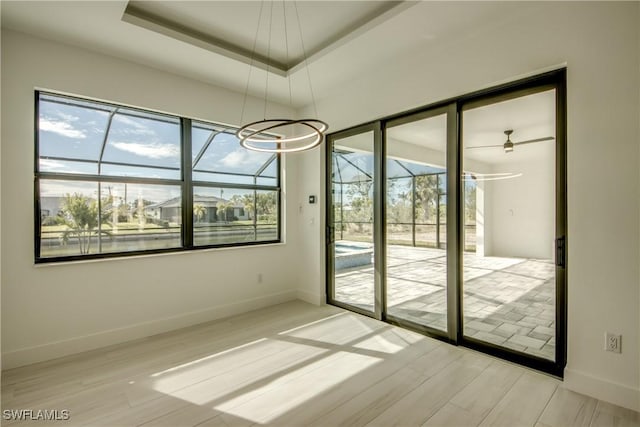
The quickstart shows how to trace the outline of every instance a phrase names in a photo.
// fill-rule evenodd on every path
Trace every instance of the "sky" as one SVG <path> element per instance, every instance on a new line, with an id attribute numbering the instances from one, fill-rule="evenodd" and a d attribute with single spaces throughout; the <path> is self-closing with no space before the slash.
<path id="1" fill-rule="evenodd" d="M 94 102 L 57 98 L 70 105 L 53 102 L 55 96 L 42 94 L 39 106 L 39 139 L 40 171 L 79 174 L 98 174 L 98 162 L 105 137 L 107 137 L 102 160 L 108 162 L 114 162 L 168 168 L 173 170 L 135 166 L 102 164 L 101 175 L 172 179 L 181 180 L 180 166 L 181 162 L 180 125 L 179 118 L 123 108 L 115 113 L 109 128 L 109 117 L 116 107 Z M 253 174 L 270 158 L 270 154 L 250 151 L 242 148 L 234 134 L 220 133 L 213 140 L 197 165 L 198 170 Z M 73 181 L 48 181 L 41 188 L 41 196 L 58 196 L 68 193 L 79 192 L 96 195 L 98 184 Z M 192 160 L 196 157 L 215 127 L 204 123 L 194 123 L 192 130 Z M 194 172 L 194 180 L 253 184 L 253 178 Z M 156 187 L 147 185 L 146 193 L 156 201 L 173 197 L 174 191 L 170 186 Z M 276 165 L 274 161 L 262 175 L 276 176 Z M 275 179 L 262 179 L 260 184 L 276 185 Z M 86 161 L 82 162 L 47 158 L 45 157 L 61 157 Z"/>

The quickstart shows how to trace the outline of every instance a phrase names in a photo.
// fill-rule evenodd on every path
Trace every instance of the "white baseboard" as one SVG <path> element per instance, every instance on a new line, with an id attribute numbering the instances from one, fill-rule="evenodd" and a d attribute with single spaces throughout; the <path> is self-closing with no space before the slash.
<path id="1" fill-rule="evenodd" d="M 324 294 L 319 294 L 312 292 L 301 290 L 297 290 L 297 298 L 305 302 L 315 305 L 322 305 L 326 303 L 326 299 Z"/>
<path id="2" fill-rule="evenodd" d="M 146 337 L 206 322 L 293 300 L 297 298 L 296 290 L 291 290 L 209 308 L 175 316 L 145 322 L 121 328 L 113 329 L 83 336 L 2 353 L 2 369 L 4 370 L 62 357 L 132 340 Z"/>
<path id="3" fill-rule="evenodd" d="M 585 373 L 565 368 L 564 373 L 564 386 L 568 389 L 580 393 L 620 406 L 636 411 L 640 411 L 640 390 L 623 384 L 614 383 L 600 378 L 597 378 Z"/>

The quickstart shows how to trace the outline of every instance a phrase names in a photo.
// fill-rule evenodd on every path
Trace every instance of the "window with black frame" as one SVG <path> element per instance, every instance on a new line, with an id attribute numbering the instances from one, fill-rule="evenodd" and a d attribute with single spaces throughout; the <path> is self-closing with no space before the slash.
<path id="1" fill-rule="evenodd" d="M 127 107 L 40 92 L 36 92 L 36 172 L 35 176 L 36 222 L 35 262 L 79 259 L 219 246 L 280 241 L 279 198 L 280 194 L 279 157 L 246 150 L 239 145 L 234 128 L 191 120 Z"/>
<path id="2" fill-rule="evenodd" d="M 278 167 L 278 155 L 247 150 L 239 145 L 233 131 L 222 127 L 200 122 L 192 122 L 193 214 L 194 246 L 240 243 L 254 241 L 271 241 L 279 239 L 278 218 L 279 214 Z"/>

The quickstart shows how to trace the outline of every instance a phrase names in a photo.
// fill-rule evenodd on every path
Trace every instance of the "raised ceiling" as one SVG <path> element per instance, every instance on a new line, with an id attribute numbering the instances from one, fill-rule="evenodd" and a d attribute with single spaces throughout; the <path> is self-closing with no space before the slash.
<path id="1" fill-rule="evenodd" d="M 195 45 L 246 63 L 259 66 L 269 71 L 285 75 L 295 68 L 312 61 L 325 52 L 331 51 L 334 46 L 347 41 L 383 22 L 410 6 L 414 2 L 392 1 L 315 1 L 295 2 L 217 1 L 213 2 L 193 1 L 174 2 L 168 1 L 144 1 L 130 0 L 123 14 L 124 21 Z"/>
<path id="2" fill-rule="evenodd" d="M 248 1 L 223 2 L 151 1 L 129 3 L 123 0 L 99 1 L 10 1 L 2 0 L 2 27 L 95 51 L 243 93 L 247 87 L 250 94 L 263 97 L 267 73 L 258 69 L 250 75 L 245 54 L 256 38 L 256 24 L 260 2 Z M 298 11 L 302 25 L 305 48 L 311 55 L 310 67 L 296 67 L 301 49 L 292 41 L 290 61 L 283 59 L 281 47 L 274 49 L 274 58 L 286 68 L 292 67 L 289 78 L 269 72 L 269 100 L 297 108 L 309 105 L 312 99 L 306 71 L 310 73 L 316 99 L 333 96 L 344 86 L 356 84 L 362 74 L 406 56 L 440 50 L 453 40 L 502 24 L 529 6 L 516 2 L 385 2 L 365 1 L 297 1 Z M 267 37 L 259 35 L 257 49 L 264 56 Z M 265 1 L 265 8 L 274 8 L 274 20 L 282 3 Z M 294 13 L 290 0 L 286 2 L 287 14 Z"/>

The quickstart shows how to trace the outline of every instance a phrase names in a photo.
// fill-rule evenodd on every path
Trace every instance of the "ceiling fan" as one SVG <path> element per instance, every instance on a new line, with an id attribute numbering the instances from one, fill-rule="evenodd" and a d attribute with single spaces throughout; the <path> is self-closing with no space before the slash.
<path id="1" fill-rule="evenodd" d="M 545 141 L 554 139 L 554 137 L 546 137 L 528 140 L 522 141 L 514 142 L 510 140 L 510 136 L 513 132 L 512 128 L 504 131 L 504 133 L 507 137 L 506 143 L 499 145 L 489 145 L 481 146 L 467 147 L 467 149 L 490 148 L 502 147 L 506 153 L 513 152 L 515 145 L 520 145 L 533 143 Z"/>

